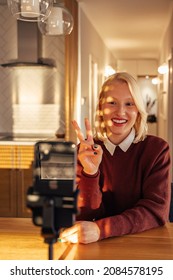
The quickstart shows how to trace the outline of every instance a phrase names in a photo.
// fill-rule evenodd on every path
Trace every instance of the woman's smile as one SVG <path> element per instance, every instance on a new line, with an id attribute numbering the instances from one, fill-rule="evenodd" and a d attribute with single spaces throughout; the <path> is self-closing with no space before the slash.
<path id="1" fill-rule="evenodd" d="M 118 125 L 122 125 L 128 122 L 127 121 L 126 119 L 117 118 L 113 118 L 111 119 L 113 123 L 113 124 L 117 126 L 117 125 L 120 126 Z"/>

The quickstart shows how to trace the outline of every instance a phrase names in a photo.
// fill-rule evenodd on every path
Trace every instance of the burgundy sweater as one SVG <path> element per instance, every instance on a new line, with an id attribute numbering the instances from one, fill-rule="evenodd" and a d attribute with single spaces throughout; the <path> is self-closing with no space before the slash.
<path id="1" fill-rule="evenodd" d="M 131 145 L 125 153 L 117 146 L 112 157 L 102 142 L 96 142 L 102 146 L 103 152 L 103 157 L 97 174 L 91 176 L 84 173 L 79 162 L 78 165 L 78 177 L 80 177 L 78 202 L 79 212 L 77 216 L 77 220 L 82 220 L 95 221 L 100 229 L 100 239 L 115 236 L 120 236 L 126 234 L 139 232 L 163 225 L 168 221 L 168 217 L 170 204 L 170 182 L 169 178 L 170 162 L 169 146 L 163 139 L 153 136 L 147 136 L 145 140 Z"/>

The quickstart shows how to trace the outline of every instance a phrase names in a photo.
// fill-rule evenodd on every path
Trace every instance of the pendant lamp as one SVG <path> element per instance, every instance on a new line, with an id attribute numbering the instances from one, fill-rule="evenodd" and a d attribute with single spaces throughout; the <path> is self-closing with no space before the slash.
<path id="1" fill-rule="evenodd" d="M 43 35 L 48 35 L 52 36 L 61 35 L 66 35 L 70 34 L 73 29 L 74 22 L 71 14 L 68 9 L 64 7 L 62 3 L 57 3 L 54 1 L 50 16 L 44 20 L 38 22 L 38 26 L 40 31 Z"/>
<path id="2" fill-rule="evenodd" d="M 7 3 L 10 10 L 12 14 L 16 19 L 24 21 L 28 21 L 35 22 L 44 20 L 50 15 L 52 6 L 53 6 L 53 0 L 7 0 Z"/>

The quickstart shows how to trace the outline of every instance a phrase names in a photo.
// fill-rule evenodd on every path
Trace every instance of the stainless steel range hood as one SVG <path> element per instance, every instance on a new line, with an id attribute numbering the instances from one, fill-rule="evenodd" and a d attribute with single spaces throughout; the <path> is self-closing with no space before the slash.
<path id="1" fill-rule="evenodd" d="M 0 65 L 3 67 L 18 67 L 22 66 L 51 67 L 55 67 L 54 63 L 55 62 L 51 59 L 44 58 L 46 59 L 41 58 L 41 40 L 42 42 L 41 34 L 38 29 L 37 24 L 38 23 L 32 22 L 28 22 L 17 20 L 17 31 L 18 55 L 18 59 L 16 60 L 10 61 Z"/>

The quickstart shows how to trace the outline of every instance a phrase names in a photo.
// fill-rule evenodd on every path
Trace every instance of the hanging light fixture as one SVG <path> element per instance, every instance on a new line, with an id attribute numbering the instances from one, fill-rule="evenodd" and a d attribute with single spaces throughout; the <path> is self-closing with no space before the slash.
<path id="1" fill-rule="evenodd" d="M 52 6 L 53 4 L 53 0 L 7 0 L 7 3 L 10 10 L 12 14 L 16 19 L 24 21 L 30 21 L 35 22 L 40 21 L 45 19 L 50 15 Z"/>
<path id="2" fill-rule="evenodd" d="M 40 31 L 43 35 L 66 35 L 70 34 L 73 29 L 74 22 L 71 14 L 68 9 L 64 7 L 64 5 L 63 1 L 54 0 L 53 3 L 53 7 L 52 7 L 50 16 L 44 20 L 38 22 L 38 26 Z"/>

